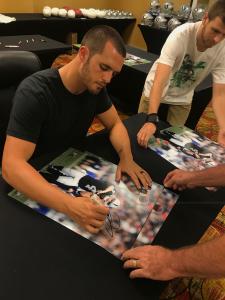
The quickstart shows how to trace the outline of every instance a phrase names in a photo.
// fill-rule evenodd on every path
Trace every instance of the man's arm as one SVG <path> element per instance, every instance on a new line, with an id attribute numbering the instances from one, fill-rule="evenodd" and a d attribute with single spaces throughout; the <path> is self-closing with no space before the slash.
<path id="1" fill-rule="evenodd" d="M 30 198 L 56 210 L 66 214 L 91 233 L 97 233 L 104 223 L 104 219 L 108 213 L 108 208 L 102 205 L 98 205 L 89 198 L 83 197 L 79 197 L 75 198 L 65 193 L 55 186 L 52 185 L 45 180 L 28 162 L 35 149 L 36 145 L 30 142 L 10 136 L 7 137 L 4 149 L 2 165 L 2 173 L 5 180 L 11 185 L 19 191 L 23 193 Z"/>
<path id="2" fill-rule="evenodd" d="M 198 171 L 185 171 L 177 169 L 172 171 L 168 173 L 164 180 L 164 183 L 165 187 L 181 190 L 188 188 L 201 187 L 207 186 L 211 187 L 220 186 L 225 186 L 225 164 L 213 167 Z"/>
<path id="3" fill-rule="evenodd" d="M 130 273 L 130 278 L 147 278 L 157 280 L 168 280 L 179 277 L 193 277 L 191 276 L 206 278 L 218 278 L 225 277 L 225 234 L 213 239 L 213 240 L 192 246 L 178 249 L 176 250 L 171 250 L 158 246 L 147 246 L 139 247 L 126 251 L 123 255 L 122 259 L 125 261 L 124 268 L 131 268 L 135 269 Z M 134 259 L 137 262 L 134 264 Z"/>
<path id="4" fill-rule="evenodd" d="M 220 84 L 214 83 L 213 86 L 213 90 L 212 103 L 213 107 L 217 120 L 219 126 L 218 143 L 219 143 L 224 146 L 225 146 L 225 84 Z"/>
<path id="5" fill-rule="evenodd" d="M 104 125 L 104 126 L 110 130 L 110 140 L 113 146 L 117 152 L 120 158 L 120 161 L 117 169 L 116 176 L 116 181 L 120 181 L 123 172 L 127 173 L 131 178 L 134 182 L 137 188 L 141 188 L 141 183 L 146 189 L 151 186 L 151 179 L 147 172 L 133 161 L 133 157 L 131 151 L 129 136 L 125 127 L 121 121 L 118 115 L 114 106 L 109 109 L 103 113 L 98 116 L 100 120 Z"/>
<path id="6" fill-rule="evenodd" d="M 154 81 L 150 92 L 148 114 L 153 113 L 157 113 L 160 104 L 163 91 L 169 79 L 170 74 L 172 69 L 172 67 L 168 65 L 160 63 L 158 63 L 156 69 Z M 138 133 L 137 138 L 139 145 L 146 147 L 149 139 L 155 132 L 156 128 L 155 124 L 151 123 L 145 123 Z"/>

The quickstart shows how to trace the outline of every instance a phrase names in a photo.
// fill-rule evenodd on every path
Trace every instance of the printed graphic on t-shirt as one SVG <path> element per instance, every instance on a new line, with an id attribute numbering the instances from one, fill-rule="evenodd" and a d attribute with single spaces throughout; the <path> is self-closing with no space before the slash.
<path id="1" fill-rule="evenodd" d="M 206 66 L 206 62 L 202 61 L 195 63 L 191 60 L 190 54 L 186 54 L 180 68 L 173 76 L 171 80 L 170 87 L 171 88 L 177 87 L 178 88 L 187 88 L 191 86 L 196 80 L 197 76 Z"/>

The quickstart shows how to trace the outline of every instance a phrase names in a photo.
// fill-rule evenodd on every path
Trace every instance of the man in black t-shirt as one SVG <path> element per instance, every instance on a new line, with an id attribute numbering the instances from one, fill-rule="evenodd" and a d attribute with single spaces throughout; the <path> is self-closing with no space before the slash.
<path id="1" fill-rule="evenodd" d="M 3 157 L 2 170 L 3 176 L 8 183 L 32 199 L 66 214 L 90 232 L 95 233 L 103 226 L 105 218 L 109 212 L 108 208 L 87 197 L 77 197 L 75 202 L 73 197 L 47 182 L 28 162 L 33 155 L 39 155 L 61 147 L 65 149 L 84 138 L 95 115 L 110 131 L 110 139 L 120 158 L 115 180 L 120 181 L 122 172 L 128 173 L 138 188 L 142 186 L 147 189 L 151 183 L 149 175 L 133 161 L 128 134 L 108 96 L 105 88 L 115 74 L 119 73 L 123 65 L 126 52 L 123 42 L 119 34 L 113 29 L 107 26 L 97 26 L 86 32 L 77 55 L 73 61 L 58 70 L 50 69 L 39 72 L 29 77 L 22 82 L 16 93 L 8 127 Z"/>

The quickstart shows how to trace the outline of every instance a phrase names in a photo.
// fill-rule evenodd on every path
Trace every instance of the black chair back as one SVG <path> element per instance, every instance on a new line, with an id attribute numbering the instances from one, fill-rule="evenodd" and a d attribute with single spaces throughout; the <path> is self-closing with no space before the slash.
<path id="1" fill-rule="evenodd" d="M 12 101 L 17 88 L 20 82 L 25 78 L 35 72 L 41 70 L 41 63 L 38 57 L 34 53 L 26 51 L 0 51 L 0 159 L 1 159 L 5 141 L 7 125 L 8 125 L 9 118 L 12 105 Z"/>

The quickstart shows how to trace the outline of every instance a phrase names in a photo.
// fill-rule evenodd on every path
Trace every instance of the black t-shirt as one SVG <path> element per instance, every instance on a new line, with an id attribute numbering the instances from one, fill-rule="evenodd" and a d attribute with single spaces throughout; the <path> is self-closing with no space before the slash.
<path id="1" fill-rule="evenodd" d="M 75 95 L 69 92 L 62 83 L 61 78 L 57 69 L 48 69 L 36 73 L 28 77 L 20 84 L 13 101 L 13 106 L 7 131 L 7 134 L 36 144 L 35 154 L 39 154 L 51 152 L 57 149 L 64 149 L 70 146 L 78 145 L 81 140 L 85 137 L 90 126 L 95 116 L 108 110 L 112 104 L 105 88 L 98 95 L 94 95 L 87 91 L 79 95 Z"/>

